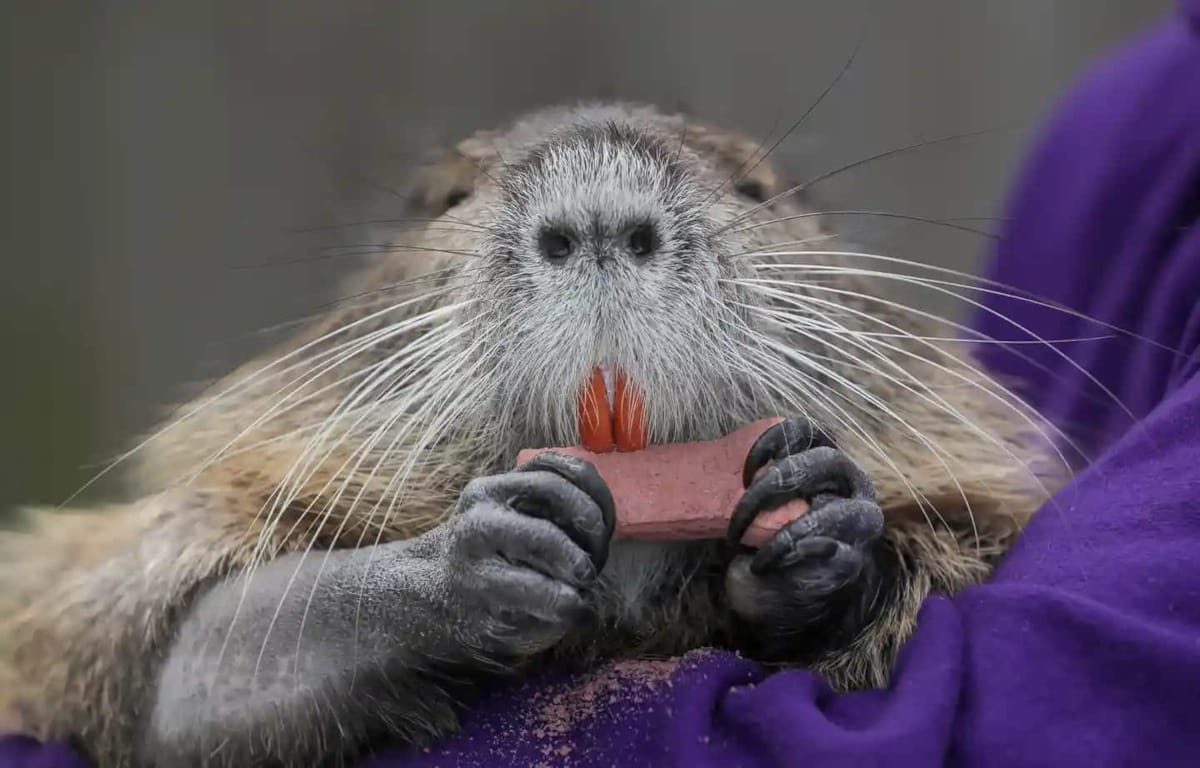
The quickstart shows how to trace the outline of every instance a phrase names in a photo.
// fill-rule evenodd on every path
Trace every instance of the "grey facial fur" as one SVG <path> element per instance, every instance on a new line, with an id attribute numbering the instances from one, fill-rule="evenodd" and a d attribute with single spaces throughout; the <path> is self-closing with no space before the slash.
<path id="1" fill-rule="evenodd" d="M 546 141 L 509 166 L 501 178 L 499 199 L 491 206 L 491 229 L 480 245 L 486 257 L 466 264 L 465 271 L 482 301 L 468 325 L 477 335 L 507 340 L 494 353 L 495 364 L 481 385 L 495 391 L 490 414 L 506 421 L 502 429 L 517 445 L 564 444 L 575 439 L 574 407 L 579 385 L 592 367 L 604 361 L 622 368 L 639 386 L 645 401 L 652 443 L 716 438 L 750 417 L 756 404 L 746 395 L 755 387 L 738 347 L 747 320 L 737 306 L 738 291 L 720 282 L 740 273 L 733 247 L 745 241 L 717 233 L 727 201 L 712 193 L 726 179 L 705 168 L 693 154 L 668 138 L 683 130 L 658 117 L 642 117 L 657 132 L 647 133 L 634 117 L 601 109 L 575 112 Z M 548 230 L 570 240 L 571 254 L 556 264 L 543 255 L 538 238 Z M 629 237 L 641 226 L 654 231 L 653 251 L 640 257 L 629 248 Z"/>

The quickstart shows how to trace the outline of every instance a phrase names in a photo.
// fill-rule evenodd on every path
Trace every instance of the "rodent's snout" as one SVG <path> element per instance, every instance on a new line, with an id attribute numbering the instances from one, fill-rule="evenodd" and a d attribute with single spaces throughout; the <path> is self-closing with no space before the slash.
<path id="1" fill-rule="evenodd" d="M 538 234 L 538 247 L 541 257 L 551 264 L 562 265 L 574 258 L 591 258 L 600 263 L 619 258 L 626 258 L 636 263 L 646 263 L 660 250 L 661 240 L 659 227 L 654 221 L 638 221 L 612 231 L 594 223 L 589 232 L 581 232 L 578 228 L 563 224 L 545 225 Z"/>
<path id="2" fill-rule="evenodd" d="M 570 130 L 555 130 L 521 144 L 525 154 L 515 154 L 497 178 L 498 195 L 484 251 L 495 256 L 500 268 L 518 267 L 529 282 L 561 291 L 569 275 L 591 291 L 602 283 L 588 281 L 588 273 L 599 267 L 616 281 L 603 281 L 617 291 L 626 291 L 635 274 L 639 286 L 656 285 L 668 292 L 710 276 L 709 254 L 716 254 L 719 222 L 712 214 L 712 193 L 707 180 L 721 175 L 682 150 L 677 133 L 627 119 L 622 121 L 583 122 Z"/>

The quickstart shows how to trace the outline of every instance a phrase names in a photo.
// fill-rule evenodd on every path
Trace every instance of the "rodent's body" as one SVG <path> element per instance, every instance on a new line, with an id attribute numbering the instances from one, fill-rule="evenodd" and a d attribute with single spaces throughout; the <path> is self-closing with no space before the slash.
<path id="1" fill-rule="evenodd" d="M 0 708 L 41 736 L 74 736 L 105 766 L 189 754 L 163 724 L 171 697 L 212 719 L 221 699 L 231 721 L 206 738 L 234 734 L 246 680 L 187 692 L 169 688 L 185 678 L 199 615 L 222 599 L 210 594 L 233 574 L 262 571 L 300 551 L 328 566 L 315 576 L 307 571 L 278 594 L 304 592 L 301 616 L 316 644 L 305 653 L 334 657 L 409 639 L 445 616 L 422 604 L 402 615 L 394 636 L 344 638 L 321 600 L 355 601 L 352 626 L 394 623 L 348 558 L 355 552 L 396 552 L 414 596 L 440 580 L 441 537 L 470 481 L 508 472 L 522 447 L 574 444 L 577 388 L 593 364 L 619 363 L 643 389 L 651 442 L 707 441 L 763 416 L 812 415 L 833 429 L 841 447 L 871 479 L 886 517 L 884 544 L 895 560 L 894 586 L 869 625 L 849 642 L 806 659 L 842 688 L 881 684 L 927 593 L 957 590 L 984 577 L 1055 482 L 1040 424 L 976 368 L 960 343 L 931 340 L 945 334 L 936 323 L 888 303 L 877 279 L 846 269 L 827 233 L 788 195 L 758 207 L 783 189 L 754 144 L 645 108 L 614 105 L 535 113 L 506 132 L 472 137 L 422 179 L 418 187 L 428 223 L 398 233 L 395 253 L 356 276 L 344 301 L 289 343 L 229 376 L 218 397 L 134 454 L 141 500 L 104 511 L 36 514 L 28 533 L 5 535 L 1 593 L 17 602 L 0 627 Z M 705 644 L 728 644 L 755 598 L 726 573 L 728 557 L 718 542 L 670 544 L 617 542 L 589 596 L 600 629 L 529 639 L 523 653 L 442 660 L 470 678 L 536 656 L 580 662 L 612 654 L 676 654 Z M 376 663 L 389 685 L 364 682 L 358 700 L 271 715 L 252 745 L 214 753 L 233 761 L 251 751 L 292 761 L 354 753 L 375 738 L 424 739 L 453 729 L 457 687 L 447 684 L 438 664 L 412 664 L 397 673 L 382 656 Z M 241 607 L 248 629 L 302 634 L 282 606 L 268 622 L 252 594 Z M 561 264 L 546 261 L 545 226 L 584 235 Z M 649 223 L 651 255 L 644 261 L 621 250 L 630 229 Z M 299 644 L 281 641 L 252 662 L 256 675 Z M 311 674 L 306 656 L 263 675 Z M 237 632 L 225 624 L 231 649 L 229 663 L 237 665 Z M 388 542 L 411 542 L 408 550 L 379 549 Z"/>

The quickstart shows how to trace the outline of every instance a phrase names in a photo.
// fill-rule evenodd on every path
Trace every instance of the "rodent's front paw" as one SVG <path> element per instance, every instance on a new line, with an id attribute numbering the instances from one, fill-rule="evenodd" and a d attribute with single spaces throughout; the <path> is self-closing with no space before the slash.
<path id="1" fill-rule="evenodd" d="M 471 617 L 481 622 L 480 639 L 491 650 L 524 654 L 545 650 L 588 614 L 586 592 L 605 563 L 616 522 L 612 495 L 596 470 L 588 462 L 561 454 L 543 453 L 512 472 L 477 479 L 468 484 L 461 497 L 451 547 L 455 577 Z"/>
<path id="2" fill-rule="evenodd" d="M 885 554 L 882 546 L 883 516 L 868 478 L 845 454 L 838 450 L 827 433 L 807 420 L 795 419 L 777 424 L 762 435 L 747 455 L 743 476 L 746 490 L 734 509 L 729 528 L 729 541 L 737 543 L 758 513 L 796 499 L 806 499 L 811 511 L 780 529 L 757 553 L 737 555 L 726 574 L 726 588 L 731 609 L 746 623 L 747 649 L 763 660 L 797 661 L 809 658 L 847 643 L 873 619 L 886 584 Z M 756 479 L 757 473 L 772 459 L 774 463 Z"/>

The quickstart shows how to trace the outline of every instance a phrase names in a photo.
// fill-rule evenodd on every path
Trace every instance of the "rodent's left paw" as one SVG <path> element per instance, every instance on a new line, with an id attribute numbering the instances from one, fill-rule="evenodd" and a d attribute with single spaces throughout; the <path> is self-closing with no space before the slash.
<path id="1" fill-rule="evenodd" d="M 744 470 L 745 493 L 735 507 L 728 532 L 730 543 L 737 542 L 758 513 L 799 498 L 809 502 L 810 511 L 782 528 L 755 553 L 736 556 L 726 574 L 726 590 L 732 610 L 745 622 L 753 652 L 763 660 L 804 658 L 850 641 L 872 618 L 884 585 L 881 541 L 884 521 L 870 481 L 848 456 L 838 450 L 827 433 L 807 420 L 794 419 L 775 425 L 761 436 L 748 454 Z M 773 464 L 755 480 L 758 470 L 774 459 Z"/>
<path id="2" fill-rule="evenodd" d="M 615 507 L 608 487 L 589 461 L 545 451 L 510 472 L 476 478 L 463 489 L 455 516 L 449 523 L 448 569 L 450 588 L 465 624 L 484 652 L 522 656 L 544 651 L 591 616 L 587 593 L 605 564 L 615 526 Z"/>

